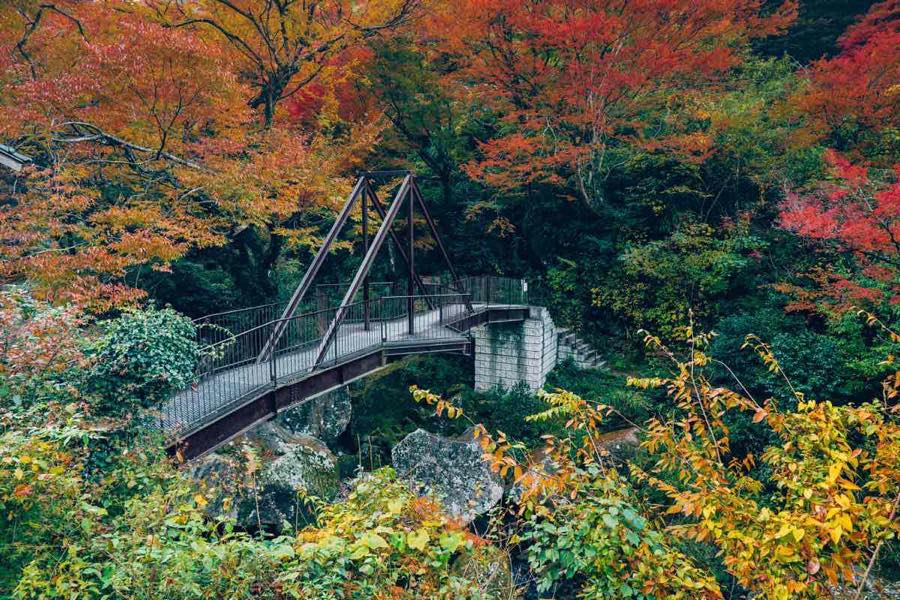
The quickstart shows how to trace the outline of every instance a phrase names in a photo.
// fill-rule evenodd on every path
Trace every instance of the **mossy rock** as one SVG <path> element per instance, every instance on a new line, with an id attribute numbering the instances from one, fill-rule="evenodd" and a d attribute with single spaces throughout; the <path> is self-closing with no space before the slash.
<path id="1" fill-rule="evenodd" d="M 255 488 L 248 489 L 242 500 L 239 510 L 239 522 L 247 528 L 259 527 L 277 530 L 286 523 L 293 527 L 302 527 L 312 518 L 303 497 L 312 496 L 325 500 L 332 500 L 339 489 L 338 464 L 337 459 L 321 441 L 309 436 L 293 434 L 275 423 L 266 423 L 249 435 L 250 442 L 257 446 L 261 461 Z"/>

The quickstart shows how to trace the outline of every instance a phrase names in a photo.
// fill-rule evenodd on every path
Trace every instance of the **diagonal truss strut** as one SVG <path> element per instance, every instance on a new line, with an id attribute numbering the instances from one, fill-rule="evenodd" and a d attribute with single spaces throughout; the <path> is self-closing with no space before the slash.
<path id="1" fill-rule="evenodd" d="M 429 308 L 435 309 L 434 300 L 415 269 L 414 256 L 414 209 L 418 206 L 449 270 L 455 286 L 462 293 L 462 285 L 437 231 L 436 225 L 428 211 L 413 174 L 409 171 L 378 171 L 362 173 L 306 272 L 257 358 L 257 364 L 271 359 L 289 321 L 301 304 L 332 247 L 340 231 L 346 223 L 357 201 L 361 203 L 362 216 L 364 257 L 316 351 L 314 367 L 318 367 L 323 361 L 339 329 L 356 294 L 363 288 L 364 318 L 365 328 L 369 330 L 369 272 L 386 238 L 390 236 L 408 272 L 407 284 L 409 329 L 413 334 L 414 326 L 413 296 L 415 288 L 419 289 Z M 369 181 L 371 177 L 404 175 L 404 177 L 390 206 L 385 208 Z M 408 202 L 408 232 L 409 253 L 405 252 L 399 236 L 391 229 L 404 203 Z M 371 243 L 368 228 L 368 204 L 378 213 L 382 221 Z M 472 311 L 471 299 L 466 299 L 467 310 Z"/>

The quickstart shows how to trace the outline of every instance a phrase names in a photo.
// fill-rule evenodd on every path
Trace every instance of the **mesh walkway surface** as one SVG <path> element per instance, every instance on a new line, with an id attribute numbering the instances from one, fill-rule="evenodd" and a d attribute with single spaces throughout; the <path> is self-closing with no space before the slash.
<path id="1" fill-rule="evenodd" d="M 401 347 L 427 341 L 432 344 L 446 343 L 450 345 L 467 341 L 468 337 L 445 325 L 451 316 L 462 316 L 462 310 L 457 310 L 458 315 L 449 315 L 447 310 L 434 309 L 415 315 L 414 334 L 409 334 L 407 317 L 375 322 L 367 330 L 362 322 L 343 323 L 337 330 L 327 352 L 317 368 L 314 363 L 322 337 L 295 344 L 280 346 L 270 360 L 259 362 L 255 361 L 256 351 L 248 352 L 244 359 L 220 369 L 212 368 L 193 386 L 177 394 L 161 408 L 161 426 L 167 437 L 175 436 L 200 426 L 232 411 L 266 391 L 292 383 L 315 371 L 339 364 L 355 356 L 384 347 Z M 473 305 L 474 314 L 484 309 L 485 305 Z"/>

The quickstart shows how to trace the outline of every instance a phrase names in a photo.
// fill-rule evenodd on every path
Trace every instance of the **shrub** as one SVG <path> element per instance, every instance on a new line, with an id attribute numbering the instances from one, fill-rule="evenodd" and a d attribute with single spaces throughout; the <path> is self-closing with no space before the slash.
<path id="1" fill-rule="evenodd" d="M 200 350 L 195 338 L 195 328 L 190 320 L 171 309 L 148 308 L 144 310 L 129 310 L 119 318 L 100 324 L 102 335 L 88 346 L 88 352 L 93 362 L 85 383 L 85 389 L 91 395 L 96 411 L 101 414 L 121 415 L 139 408 L 151 408 L 166 400 L 169 396 L 192 382 Z"/>
<path id="2" fill-rule="evenodd" d="M 0 292 L 0 394 L 0 408 L 15 412 L 21 417 L 28 411 L 44 412 L 43 407 L 48 403 L 70 401 L 77 392 L 76 387 L 84 368 L 90 363 L 83 352 L 83 334 L 81 328 L 85 321 L 85 316 L 73 308 L 54 308 L 35 300 L 23 292 Z"/>
<path id="3" fill-rule="evenodd" d="M 627 496 L 628 484 L 590 468 L 594 472 L 573 502 L 558 504 L 552 513 L 532 518 L 523 536 L 527 546 L 528 561 L 538 580 L 538 591 L 545 592 L 569 581 L 575 581 L 583 598 L 636 598 L 655 597 L 678 598 L 718 598 L 718 587 L 713 579 L 695 566 L 666 539 L 635 507 Z"/>
<path id="4" fill-rule="evenodd" d="M 298 534 L 295 558 L 287 564 L 285 572 L 279 577 L 288 593 L 300 598 L 436 598 L 457 599 L 483 597 L 478 581 L 466 579 L 451 569 L 451 562 L 463 556 L 475 556 L 479 547 L 488 544 L 444 515 L 439 504 L 431 499 L 417 497 L 391 468 L 384 468 L 356 479 L 346 500 L 322 508 L 317 526 L 307 528 Z"/>

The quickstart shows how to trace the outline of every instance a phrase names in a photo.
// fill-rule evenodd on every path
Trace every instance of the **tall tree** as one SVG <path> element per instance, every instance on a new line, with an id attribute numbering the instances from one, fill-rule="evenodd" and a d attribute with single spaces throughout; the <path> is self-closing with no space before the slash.
<path id="1" fill-rule="evenodd" d="M 479 98 L 503 117 L 493 137 L 482 144 L 483 158 L 469 167 L 468 173 L 493 185 L 506 188 L 541 182 L 559 184 L 591 206 L 605 199 L 604 183 L 608 175 L 630 159 L 630 149 L 672 151 L 689 158 L 703 157 L 709 149 L 709 139 L 704 133 L 704 116 L 694 100 L 717 84 L 741 56 L 742 44 L 751 38 L 775 33 L 789 24 L 797 6 L 787 1 L 772 16 L 761 16 L 759 0 L 583 1 L 453 0 L 438 15 L 432 29 L 465 66 L 453 83 L 468 91 L 475 87 Z"/>
<path id="2" fill-rule="evenodd" d="M 248 226 L 262 227 L 271 242 L 259 262 L 267 273 L 285 243 L 308 242 L 317 230 L 298 216 L 337 203 L 344 176 L 370 148 L 382 126 L 375 113 L 342 91 L 360 62 L 363 39 L 400 26 L 416 4 L 412 2 L 370 3 L 269 1 L 176 3 L 172 2 L 115 0 L 100 3 L 65 0 L 54 3 L 17 0 L 0 8 L 0 90 L 0 136 L 34 158 L 34 166 L 5 179 L 0 210 L 0 282 L 30 281 L 39 295 L 54 299 L 75 298 L 104 306 L 139 296 L 140 274 L 145 267 L 164 269 L 191 249 L 225 244 Z M 274 107 L 289 98 L 294 103 L 315 84 L 321 92 L 314 117 L 300 119 L 290 110 L 276 123 Z M 251 55 L 265 60 L 253 66 Z"/>
<path id="3" fill-rule="evenodd" d="M 295 95 L 326 70 L 334 68 L 335 62 L 342 53 L 364 39 L 397 27 L 407 19 L 418 5 L 418 0 L 389 0 L 354 2 L 347 0 L 211 0 L 173 5 L 169 0 L 150 0 L 164 16 L 179 18 L 174 22 L 178 27 L 203 26 L 211 28 L 223 36 L 240 58 L 241 70 L 254 92 L 248 106 L 261 109 L 265 127 L 271 127 L 274 122 L 276 107 L 282 101 Z"/>
<path id="4" fill-rule="evenodd" d="M 855 158 L 865 157 L 887 167 L 894 162 L 898 152 L 897 132 L 900 127 L 900 58 L 897 48 L 900 43 L 900 0 L 886 0 L 875 5 L 839 38 L 840 53 L 835 57 L 818 61 L 812 65 L 809 85 L 795 100 L 806 118 L 807 129 L 810 135 Z"/>

